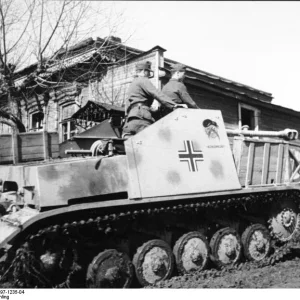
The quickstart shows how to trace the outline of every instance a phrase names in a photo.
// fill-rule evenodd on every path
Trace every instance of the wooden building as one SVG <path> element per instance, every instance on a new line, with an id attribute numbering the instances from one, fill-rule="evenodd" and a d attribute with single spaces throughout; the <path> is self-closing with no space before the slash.
<path id="1" fill-rule="evenodd" d="M 73 47 L 66 53 L 62 50 L 56 54 L 56 60 L 48 66 L 46 73 L 54 78 L 60 72 L 70 75 L 64 77 L 63 84 L 45 89 L 42 84 L 37 91 L 20 100 L 21 106 L 19 110 L 19 116 L 28 132 L 43 131 L 58 132 L 59 143 L 63 143 L 77 133 L 97 124 L 97 120 L 81 126 L 72 116 L 89 102 L 116 107 L 123 107 L 127 94 L 128 87 L 134 76 L 136 63 L 142 61 L 150 61 L 155 75 L 150 81 L 160 90 L 168 80 L 169 74 L 162 69 L 170 70 L 171 63 L 179 63 L 165 57 L 167 53 L 162 47 L 156 46 L 146 52 L 124 45 L 118 37 L 107 40 L 99 39 L 89 39 Z M 237 129 L 245 125 L 254 130 L 281 130 L 287 128 L 292 128 L 300 131 L 300 112 L 277 105 L 272 104 L 272 95 L 268 93 L 225 78 L 202 71 L 191 66 L 187 66 L 187 75 L 185 81 L 188 91 L 201 109 L 218 109 L 222 111 L 225 124 L 228 129 Z M 19 72 L 15 85 L 24 86 L 29 85 L 27 77 L 28 73 L 37 68 L 36 63 Z M 1 124 L 0 132 L 5 133 L 10 131 L 8 124 Z M 107 111 L 102 105 L 103 113 L 103 117 Z M 70 76 L 76 71 L 76 76 Z M 109 46 L 104 48 L 104 44 Z"/>

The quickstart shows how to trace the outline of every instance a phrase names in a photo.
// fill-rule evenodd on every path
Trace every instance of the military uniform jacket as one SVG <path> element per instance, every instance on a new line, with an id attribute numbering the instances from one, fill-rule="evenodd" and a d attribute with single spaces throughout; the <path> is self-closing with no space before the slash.
<path id="1" fill-rule="evenodd" d="M 185 104 L 190 108 L 199 108 L 197 105 L 190 96 L 185 85 L 181 82 L 175 79 L 170 79 L 168 83 L 163 87 L 162 92 L 171 98 L 175 103 L 180 104 Z"/>
<path id="2" fill-rule="evenodd" d="M 144 77 L 136 77 L 133 81 L 129 87 L 128 94 L 128 98 L 125 104 L 125 111 L 127 115 L 127 121 L 131 118 L 137 118 L 149 120 L 153 122 L 154 120 L 152 117 L 150 110 L 150 106 L 152 105 L 154 99 L 158 100 L 161 103 L 169 108 L 171 108 L 176 104 L 167 96 L 160 91 L 155 88 L 148 78 Z M 139 104 L 141 105 L 134 105 Z"/>

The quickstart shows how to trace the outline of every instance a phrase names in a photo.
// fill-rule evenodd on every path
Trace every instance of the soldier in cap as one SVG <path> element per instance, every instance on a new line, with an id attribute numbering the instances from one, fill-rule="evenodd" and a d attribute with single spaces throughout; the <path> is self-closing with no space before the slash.
<path id="1" fill-rule="evenodd" d="M 128 94 L 128 98 L 125 104 L 125 112 L 127 118 L 123 128 L 123 137 L 125 138 L 135 134 L 142 130 L 146 127 L 150 125 L 155 121 L 152 115 L 150 108 L 152 104 L 154 99 L 155 99 L 170 109 L 171 109 L 177 105 L 167 96 L 160 91 L 156 89 L 149 79 L 151 77 L 153 77 L 153 72 L 151 69 L 151 62 L 144 62 L 136 64 L 136 76 L 135 78 L 129 87 Z M 152 73 L 152 76 L 149 75 Z"/>
<path id="2" fill-rule="evenodd" d="M 163 87 L 162 92 L 171 98 L 175 103 L 180 104 L 185 104 L 190 108 L 195 108 L 200 109 L 190 96 L 185 85 L 183 84 L 183 80 L 185 76 L 186 68 L 187 67 L 182 64 L 174 64 L 171 69 L 171 76 L 172 76 L 168 83 Z"/>

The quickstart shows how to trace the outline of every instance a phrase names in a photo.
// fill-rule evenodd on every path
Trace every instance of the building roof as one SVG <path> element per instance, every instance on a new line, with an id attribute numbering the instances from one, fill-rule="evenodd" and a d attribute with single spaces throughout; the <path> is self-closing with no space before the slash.
<path id="1" fill-rule="evenodd" d="M 47 62 L 46 70 L 38 75 L 41 77 L 48 77 L 52 74 L 75 66 L 84 63 L 88 62 L 100 57 L 103 64 L 110 63 L 114 63 L 124 56 L 129 59 L 143 53 L 143 51 L 127 46 L 113 39 L 105 39 L 97 38 L 96 40 L 89 38 L 67 49 L 60 49 L 53 54 L 52 57 L 45 59 Z M 15 73 L 15 82 L 16 86 L 21 86 L 25 81 L 29 74 L 35 71 L 39 64 L 36 62 Z"/>
<path id="2" fill-rule="evenodd" d="M 130 47 L 122 43 L 120 39 L 113 37 L 104 39 L 100 38 L 95 39 L 89 38 L 72 46 L 67 49 L 60 49 L 53 54 L 50 58 L 46 59 L 48 64 L 46 70 L 42 73 L 38 75 L 43 78 L 49 77 L 52 74 L 62 70 L 69 69 L 79 64 L 83 64 L 90 61 L 92 64 L 93 59 L 100 57 L 103 64 L 108 63 L 113 63 L 122 58 L 128 61 L 146 55 L 156 49 L 163 51 L 167 51 L 158 45 L 149 50 L 145 51 Z M 272 94 L 254 88 L 207 72 L 195 68 L 187 65 L 187 79 L 200 82 L 217 89 L 249 97 L 256 100 L 267 102 L 272 102 Z M 35 63 L 15 73 L 17 78 L 15 81 L 16 86 L 21 86 L 29 75 L 27 74 L 34 72 L 37 68 L 39 64 Z M 166 69 L 170 69 L 171 64 L 180 62 L 165 58 L 165 65 Z"/>
<path id="3" fill-rule="evenodd" d="M 256 105 L 270 109 L 271 112 L 273 110 L 288 114 L 293 116 L 300 117 L 300 111 L 293 110 L 293 109 L 282 106 L 276 104 L 264 102 L 261 102 L 257 103 L 256 101 L 255 105 L 258 106 Z"/>
<path id="4" fill-rule="evenodd" d="M 190 66 L 187 66 L 186 78 L 191 81 L 195 80 L 196 81 L 202 82 L 210 86 L 224 91 L 231 92 L 241 95 L 249 97 L 253 99 L 270 103 L 272 100 L 272 94 L 254 88 L 222 77 L 200 70 Z M 165 67 L 167 70 L 171 70 L 171 65 L 178 62 L 165 58 Z"/>
<path id="5" fill-rule="evenodd" d="M 112 62 L 116 58 L 122 57 L 129 61 L 146 55 L 156 49 L 163 51 L 167 51 L 160 46 L 156 46 L 147 51 L 143 51 L 132 47 L 127 46 L 117 39 L 103 39 L 99 38 L 95 39 L 89 38 L 67 49 L 59 49 L 49 60 L 49 64 L 45 73 L 46 77 L 49 73 L 53 73 L 61 69 L 70 68 L 80 63 L 84 63 L 89 61 L 95 57 L 100 55 L 104 60 Z M 255 105 L 271 104 L 272 98 L 272 94 L 232 80 L 192 67 L 187 65 L 186 82 L 189 84 L 195 84 L 204 88 L 248 102 Z M 25 79 L 28 74 L 37 68 L 37 62 L 17 72 L 17 85 L 20 85 Z M 279 105 L 272 104 L 273 109 L 287 112 L 299 116 L 299 112 Z M 180 62 L 165 58 L 165 69 L 170 70 L 172 64 Z M 111 108 L 105 108 L 104 104 L 100 104 L 106 109 L 113 109 Z M 116 110 L 121 108 L 114 105 Z"/>

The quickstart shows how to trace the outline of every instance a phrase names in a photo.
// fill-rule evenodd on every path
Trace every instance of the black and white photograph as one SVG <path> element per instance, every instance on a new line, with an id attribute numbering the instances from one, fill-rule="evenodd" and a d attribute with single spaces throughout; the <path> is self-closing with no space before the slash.
<path id="1" fill-rule="evenodd" d="M 52 297 L 130 297 L 130 294 L 113 294 L 118 289 L 138 290 L 138 299 L 146 295 L 159 298 L 212 297 L 210 292 L 219 291 L 218 297 L 233 297 L 228 291 L 240 291 L 239 297 L 245 297 L 246 290 L 300 289 L 300 105 L 299 91 L 300 68 L 300 2 L 276 1 L 87 1 L 51 0 L 0 0 L 0 300 L 25 299 L 40 299 L 47 294 Z M 162 296 L 162 289 L 174 293 Z M 100 290 L 111 289 L 112 295 Z"/>

